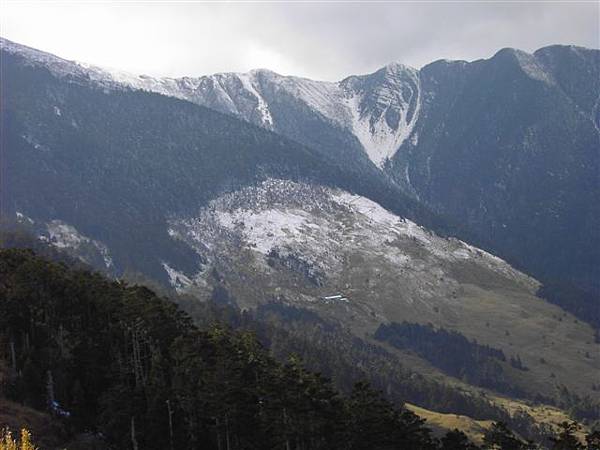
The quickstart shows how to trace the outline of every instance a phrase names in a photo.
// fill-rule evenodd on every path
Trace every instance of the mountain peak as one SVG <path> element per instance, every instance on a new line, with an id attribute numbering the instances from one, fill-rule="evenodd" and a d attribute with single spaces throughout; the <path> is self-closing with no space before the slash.
<path id="1" fill-rule="evenodd" d="M 554 83 L 551 74 L 547 72 L 535 55 L 515 48 L 503 48 L 494 55 L 491 60 L 509 64 L 514 64 L 515 63 L 526 76 L 532 79 L 546 83 Z"/>
<path id="2" fill-rule="evenodd" d="M 406 72 L 415 72 L 418 70 L 410 66 L 408 66 L 399 62 L 391 62 L 382 67 L 383 68 L 379 70 L 385 71 L 386 73 L 393 74 L 398 74 Z"/>

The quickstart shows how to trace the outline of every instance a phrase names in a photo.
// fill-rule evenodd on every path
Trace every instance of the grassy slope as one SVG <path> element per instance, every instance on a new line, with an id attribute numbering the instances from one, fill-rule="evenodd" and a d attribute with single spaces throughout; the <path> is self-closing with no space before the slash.
<path id="1" fill-rule="evenodd" d="M 171 222 L 175 236 L 198 249 L 207 260 L 204 275 L 216 269 L 240 307 L 249 308 L 274 300 L 313 310 L 328 319 L 338 322 L 361 338 L 370 337 L 381 323 L 407 321 L 433 325 L 462 333 L 469 338 L 502 350 L 508 359 L 518 356 L 529 371 L 516 370 L 504 364 L 512 383 L 533 395 L 556 396 L 556 385 L 566 385 L 570 391 L 600 399 L 599 394 L 591 389 L 600 368 L 600 353 L 594 340 L 592 327 L 577 320 L 557 307 L 535 296 L 539 283 L 495 257 L 451 239 L 444 239 L 406 222 L 375 203 L 361 197 L 304 183 L 270 180 L 252 189 L 243 189 L 220 197 L 195 215 L 193 220 L 175 219 Z M 341 293 L 348 301 L 325 301 L 321 298 Z M 266 256 L 275 249 L 293 257 Z M 206 276 L 199 274 L 198 289 L 205 288 Z M 319 274 L 317 283 L 311 273 Z"/>
<path id="2" fill-rule="evenodd" d="M 410 404 L 406 404 L 406 407 L 422 418 L 427 420 L 427 424 L 433 431 L 436 436 L 441 436 L 449 430 L 457 429 L 462 431 L 476 444 L 481 445 L 485 431 L 491 426 L 493 422 L 488 420 L 476 420 L 467 416 L 455 414 L 446 414 L 433 411 Z M 533 405 L 511 399 L 495 396 L 493 401 L 507 409 L 511 415 L 521 411 L 526 413 L 533 417 L 537 424 L 544 424 L 548 425 L 556 432 L 559 430 L 558 425 L 565 421 L 571 421 L 570 417 L 563 411 L 557 408 L 545 405 Z M 576 434 L 583 442 L 587 429 L 583 428 Z"/>
<path id="3" fill-rule="evenodd" d="M 419 416 L 427 421 L 427 425 L 431 428 L 435 436 L 440 437 L 449 430 L 457 429 L 464 432 L 473 442 L 479 445 L 483 443 L 483 436 L 486 430 L 492 425 L 493 421 L 479 421 L 466 416 L 454 414 L 445 414 L 432 411 L 410 404 L 406 404 L 407 408 Z"/>
<path id="4" fill-rule="evenodd" d="M 458 275 L 459 285 L 452 295 L 422 301 L 403 290 L 402 281 L 395 270 L 378 262 L 365 259 L 363 255 L 352 255 L 345 271 L 340 278 L 331 280 L 323 287 L 310 286 L 299 277 L 286 271 L 272 271 L 264 275 L 257 272 L 251 256 L 247 254 L 235 264 L 241 275 L 227 279 L 232 293 L 247 308 L 270 298 L 279 297 L 316 311 L 326 317 L 339 320 L 361 337 L 370 336 L 381 322 L 387 321 L 429 323 L 460 332 L 469 338 L 503 350 L 508 358 L 518 355 L 529 371 L 519 371 L 504 363 L 505 370 L 516 384 L 532 394 L 554 395 L 558 384 L 562 384 L 581 395 L 599 396 L 591 388 L 600 369 L 600 353 L 594 341 L 592 328 L 571 315 L 535 296 L 533 287 L 520 285 L 509 279 L 498 276 L 486 283 L 472 284 L 471 279 L 462 280 Z M 340 290 L 351 299 L 352 304 L 328 305 L 314 299 Z M 469 272 L 469 266 L 459 269 Z M 426 372 L 431 371 L 425 363 Z"/>

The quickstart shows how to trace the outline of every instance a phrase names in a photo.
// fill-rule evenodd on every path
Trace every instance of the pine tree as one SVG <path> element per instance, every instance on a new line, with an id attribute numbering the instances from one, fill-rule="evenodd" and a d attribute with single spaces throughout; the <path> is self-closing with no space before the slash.
<path id="1" fill-rule="evenodd" d="M 442 437 L 441 442 L 441 450 L 476 450 L 478 447 L 470 442 L 467 436 L 461 431 L 455 429 L 448 432 Z"/>
<path id="2" fill-rule="evenodd" d="M 510 429 L 502 422 L 496 422 L 484 433 L 484 449 L 505 450 L 522 450 L 528 448 L 528 444 L 518 439 Z"/>

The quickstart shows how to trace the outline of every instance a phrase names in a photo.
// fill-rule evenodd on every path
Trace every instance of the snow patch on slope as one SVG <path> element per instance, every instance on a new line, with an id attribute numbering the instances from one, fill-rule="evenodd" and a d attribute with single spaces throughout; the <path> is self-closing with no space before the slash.
<path id="1" fill-rule="evenodd" d="M 409 138 L 419 117 L 421 102 L 421 92 L 419 71 L 395 62 L 370 75 L 350 77 L 339 83 L 345 92 L 345 102 L 350 112 L 352 133 L 358 138 L 369 157 L 378 167 L 382 168 L 386 160 L 392 157 L 405 140 Z"/>
<path id="2" fill-rule="evenodd" d="M 519 50 L 514 50 L 514 54 L 516 59 L 524 73 L 529 77 L 535 80 L 543 82 L 550 84 L 554 83 L 553 79 L 551 76 L 542 66 L 537 60 L 534 55 L 529 54 Z"/>
<path id="3" fill-rule="evenodd" d="M 163 269 L 166 271 L 169 278 L 170 284 L 175 288 L 177 292 L 181 292 L 193 285 L 193 280 L 182 272 L 178 271 L 170 266 L 169 264 L 163 261 L 162 264 Z"/>
<path id="4" fill-rule="evenodd" d="M 487 267 L 512 279 L 517 279 L 521 278 L 528 283 L 533 280 L 523 274 L 498 257 L 455 238 L 441 238 L 434 233 L 407 219 L 403 219 L 389 211 L 370 199 L 342 191 L 333 194 L 333 198 L 341 204 L 347 205 L 350 209 L 368 219 L 369 223 L 381 227 L 380 244 L 391 236 L 397 236 L 408 237 L 417 241 L 437 258 L 449 261 L 467 260 L 471 259 L 476 260 Z"/>
<path id="5" fill-rule="evenodd" d="M 257 104 L 256 108 L 260 115 L 261 119 L 262 125 L 267 128 L 273 128 L 273 119 L 270 112 L 267 104 L 264 99 L 254 86 L 253 83 L 255 81 L 252 73 L 248 74 L 238 74 L 238 77 L 242 84 L 244 88 L 256 98 Z"/>
<path id="6" fill-rule="evenodd" d="M 229 231 L 234 232 L 238 229 L 242 229 L 246 238 L 258 252 L 266 255 L 281 242 L 302 239 L 306 227 L 317 226 L 310 222 L 310 214 L 299 210 L 285 211 L 274 209 L 256 211 L 250 214 L 246 210 L 226 211 L 218 211 L 216 216 L 219 224 Z"/>
<path id="7" fill-rule="evenodd" d="M 360 142 L 370 159 L 381 169 L 387 160 L 393 157 L 402 144 L 410 135 L 418 118 L 419 105 L 412 120 L 406 120 L 406 110 L 398 125 L 397 129 L 390 127 L 383 114 L 380 117 L 373 121 L 370 116 L 361 115 L 359 107 L 361 99 L 357 94 L 346 100 L 346 104 L 351 112 L 351 128 L 353 133 Z"/>
<path id="8" fill-rule="evenodd" d="M 392 157 L 405 140 L 410 137 L 419 116 L 421 100 L 419 76 L 416 70 L 398 64 L 387 67 L 373 74 L 359 77 L 351 77 L 336 83 L 316 81 L 297 77 L 283 77 L 273 73 L 268 81 L 305 103 L 311 109 L 341 127 L 347 130 L 357 138 L 367 155 L 375 165 L 382 168 L 386 160 Z M 384 77 L 378 72 L 386 72 Z"/>
<path id="9" fill-rule="evenodd" d="M 48 233 L 46 240 L 57 248 L 70 250 L 76 252 L 77 256 L 85 262 L 91 263 L 88 256 L 90 251 L 98 252 L 102 259 L 106 268 L 110 269 L 114 267 L 113 261 L 107 246 L 101 242 L 87 237 L 82 234 L 73 226 L 59 220 L 54 220 L 45 225 Z"/>
<path id="10" fill-rule="evenodd" d="M 32 225 L 35 223 L 34 220 L 29 217 L 21 212 L 17 211 L 16 210 L 15 216 L 16 214 L 17 221 L 22 223 L 26 223 L 30 225 Z"/>
<path id="11" fill-rule="evenodd" d="M 440 278 L 451 279 L 442 267 L 466 261 L 528 286 L 532 286 L 535 281 L 518 272 L 501 259 L 453 238 L 442 238 L 428 231 L 411 221 L 397 216 L 369 199 L 340 190 L 281 180 L 270 179 L 255 187 L 249 187 L 214 200 L 193 218 L 175 218 L 170 223 L 170 235 L 186 242 L 202 254 L 215 261 L 249 252 L 263 269 L 267 267 L 267 260 L 270 254 L 294 255 L 328 277 L 335 278 L 350 268 L 347 263 L 357 255 L 370 266 L 380 266 L 399 273 L 415 273 L 415 283 L 426 283 L 433 293 Z"/>

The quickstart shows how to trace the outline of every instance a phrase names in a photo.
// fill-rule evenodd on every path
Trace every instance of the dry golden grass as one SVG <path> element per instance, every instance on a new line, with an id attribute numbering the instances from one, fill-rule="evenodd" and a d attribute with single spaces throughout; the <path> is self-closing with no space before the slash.
<path id="1" fill-rule="evenodd" d="M 438 438 L 452 429 L 457 429 L 463 432 L 476 444 L 481 445 L 483 441 L 483 435 L 494 421 L 488 420 L 476 420 L 470 417 L 456 414 L 436 412 L 407 403 L 405 406 L 420 417 L 426 420 L 427 424 Z M 497 405 L 503 408 L 512 416 L 521 413 L 525 413 L 532 417 L 536 424 L 545 424 L 551 427 L 555 432 L 559 432 L 559 425 L 564 422 L 571 422 L 572 420 L 566 412 L 555 407 L 541 404 L 534 405 L 524 402 L 499 396 L 490 396 L 488 399 Z M 585 440 L 585 435 L 589 430 L 583 426 L 577 434 L 581 441 Z"/>
<path id="2" fill-rule="evenodd" d="M 22 428 L 20 432 L 20 439 L 13 437 L 12 432 L 6 428 L 0 434 L 0 450 L 37 450 L 37 448 L 33 445 L 31 437 L 31 433 L 26 429 Z"/>
<path id="3" fill-rule="evenodd" d="M 13 432 L 20 430 L 25 429 L 32 433 L 36 444 L 44 448 L 54 448 L 65 440 L 66 434 L 63 426 L 57 421 L 53 419 L 50 415 L 5 399 L 0 397 L 0 430 L 13 430 Z M 0 450 L 5 450 L 1 446 Z M 19 446 L 16 450 L 20 450 Z"/>
<path id="4" fill-rule="evenodd" d="M 564 422 L 572 422 L 571 417 L 564 411 L 552 406 L 541 404 L 532 405 L 521 401 L 498 396 L 490 398 L 492 401 L 507 410 L 510 415 L 512 416 L 520 412 L 524 412 L 530 416 L 539 424 L 547 424 L 556 432 L 558 432 L 560 424 Z M 590 430 L 583 426 L 576 435 L 583 441 L 587 432 Z"/>
<path id="5" fill-rule="evenodd" d="M 476 420 L 469 417 L 461 415 L 440 413 L 432 411 L 407 403 L 405 406 L 420 417 L 427 420 L 427 424 L 432 430 L 436 436 L 440 436 L 451 430 L 457 429 L 465 433 L 471 441 L 479 445 L 483 444 L 483 436 L 486 430 L 492 425 L 493 421 L 483 420 Z"/>

